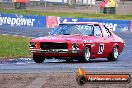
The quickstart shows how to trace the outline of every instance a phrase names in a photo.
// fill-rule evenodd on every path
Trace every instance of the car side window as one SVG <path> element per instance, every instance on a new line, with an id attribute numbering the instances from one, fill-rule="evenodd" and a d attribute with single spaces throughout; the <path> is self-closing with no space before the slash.
<path id="1" fill-rule="evenodd" d="M 99 25 L 95 25 L 94 28 L 94 36 L 98 37 L 102 37 L 102 33 L 100 29 Z"/>
<path id="2" fill-rule="evenodd" d="M 87 35 L 92 35 L 93 31 L 93 29 L 92 25 L 82 24 L 81 25 L 77 25 L 77 28 L 82 34 Z"/>
<path id="3" fill-rule="evenodd" d="M 110 37 L 111 36 L 109 31 L 105 26 L 101 26 L 104 38 L 105 37 Z"/>

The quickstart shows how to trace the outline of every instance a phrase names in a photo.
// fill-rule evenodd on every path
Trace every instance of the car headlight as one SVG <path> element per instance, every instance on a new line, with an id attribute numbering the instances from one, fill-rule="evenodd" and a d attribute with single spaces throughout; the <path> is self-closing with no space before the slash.
<path id="1" fill-rule="evenodd" d="M 32 48 L 36 48 L 36 43 L 34 42 L 30 42 L 30 43 L 29 47 Z"/>
<path id="2" fill-rule="evenodd" d="M 78 50 L 79 49 L 79 45 L 77 43 L 73 43 L 72 46 L 73 51 L 74 50 Z"/>

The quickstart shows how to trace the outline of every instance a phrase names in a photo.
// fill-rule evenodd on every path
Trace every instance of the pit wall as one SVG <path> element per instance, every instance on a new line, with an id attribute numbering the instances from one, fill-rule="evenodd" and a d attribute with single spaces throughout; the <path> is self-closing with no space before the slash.
<path id="1" fill-rule="evenodd" d="M 102 19 L 98 19 L 82 18 L 73 18 L 63 17 L 47 16 L 40 16 L 24 15 L 8 14 L 0 14 L 0 30 L 3 29 L 7 30 L 5 29 L 7 28 L 12 29 L 13 32 L 13 28 L 18 29 L 16 28 L 21 29 L 20 32 L 21 30 L 22 32 L 22 29 L 33 30 L 37 29 L 41 30 L 42 29 L 46 30 L 48 28 L 52 28 L 59 24 L 59 23 L 70 22 L 97 22 L 105 24 L 105 25 L 113 31 L 118 32 L 132 32 L 132 20 L 118 20 Z"/>

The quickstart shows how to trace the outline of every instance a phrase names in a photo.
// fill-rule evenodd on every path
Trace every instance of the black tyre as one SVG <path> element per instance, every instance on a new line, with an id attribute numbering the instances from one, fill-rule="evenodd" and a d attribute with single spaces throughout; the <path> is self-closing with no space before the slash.
<path id="1" fill-rule="evenodd" d="M 80 58 L 80 61 L 84 62 L 88 62 L 90 59 L 91 54 L 90 49 L 89 47 L 85 47 L 84 51 L 83 52 L 82 58 Z"/>
<path id="2" fill-rule="evenodd" d="M 41 63 L 46 59 L 43 57 L 38 55 L 34 55 L 33 53 L 33 60 L 37 63 Z"/>
<path id="3" fill-rule="evenodd" d="M 68 63 L 72 63 L 73 62 L 73 58 L 67 58 L 66 61 Z"/>
<path id="4" fill-rule="evenodd" d="M 77 84 L 82 85 L 84 85 L 86 82 L 87 81 L 85 77 L 83 76 L 77 76 L 76 78 Z"/>
<path id="5" fill-rule="evenodd" d="M 107 61 L 117 61 L 119 55 L 118 48 L 119 47 L 115 46 L 112 51 L 110 55 L 107 59 L 109 60 Z"/>

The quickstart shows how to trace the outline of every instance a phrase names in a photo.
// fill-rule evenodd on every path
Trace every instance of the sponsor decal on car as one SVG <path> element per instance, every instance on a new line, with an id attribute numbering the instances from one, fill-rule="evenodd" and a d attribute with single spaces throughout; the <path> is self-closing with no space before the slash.
<path id="1" fill-rule="evenodd" d="M 92 43 L 92 40 L 83 40 L 83 43 Z"/>

